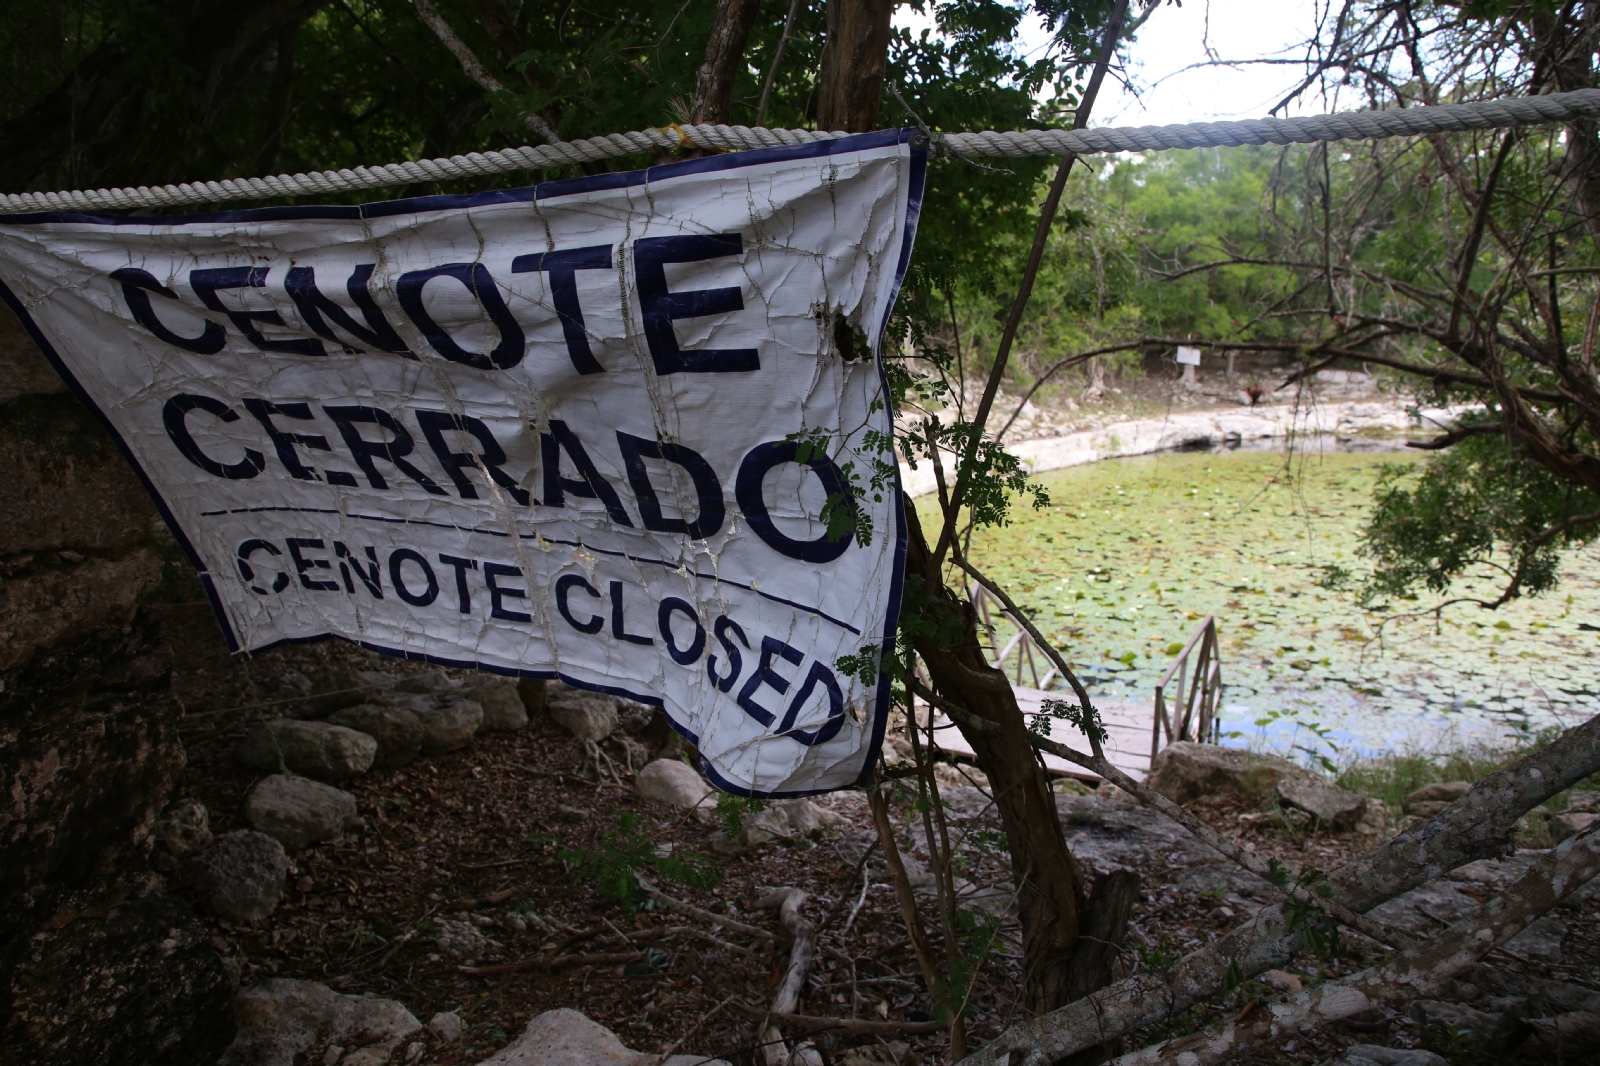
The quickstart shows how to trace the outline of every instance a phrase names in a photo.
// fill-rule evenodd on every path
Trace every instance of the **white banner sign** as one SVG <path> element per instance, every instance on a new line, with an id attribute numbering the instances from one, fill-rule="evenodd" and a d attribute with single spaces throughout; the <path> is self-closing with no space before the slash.
<path id="1" fill-rule="evenodd" d="M 904 550 L 896 485 L 874 493 L 868 481 L 892 427 L 876 351 L 911 249 L 926 159 L 907 131 L 892 130 L 799 147 L 738 153 L 515 190 L 341 207 L 271 208 L 174 219 L 41 215 L 0 217 L 2 293 L 79 396 L 96 410 L 142 476 L 204 583 L 232 649 L 247 651 L 334 635 L 386 654 L 519 676 L 550 677 L 663 707 L 721 788 L 751 795 L 793 795 L 848 786 L 868 770 L 882 737 L 889 691 L 842 673 L 838 658 L 893 639 Z M 827 512 L 853 499 L 863 536 L 829 535 Z"/>

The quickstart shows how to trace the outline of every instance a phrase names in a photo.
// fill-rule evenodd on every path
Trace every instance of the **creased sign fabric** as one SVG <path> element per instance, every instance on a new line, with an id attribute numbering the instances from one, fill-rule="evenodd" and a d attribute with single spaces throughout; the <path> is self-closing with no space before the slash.
<path id="1" fill-rule="evenodd" d="M 874 493 L 869 478 L 892 426 L 875 354 L 911 248 L 925 159 L 908 132 L 896 130 L 793 148 L 742 153 L 514 190 L 343 207 L 271 208 L 168 220 L 37 214 L 0 219 L 0 274 L 5 296 L 66 379 L 100 415 L 141 474 L 202 579 L 232 648 L 245 651 L 336 634 L 386 654 L 566 682 L 662 706 L 724 789 L 767 796 L 843 788 L 863 774 L 880 743 L 889 690 L 846 675 L 837 659 L 891 639 L 904 549 L 895 483 Z M 854 509 L 860 536 L 828 534 L 830 506 Z"/>

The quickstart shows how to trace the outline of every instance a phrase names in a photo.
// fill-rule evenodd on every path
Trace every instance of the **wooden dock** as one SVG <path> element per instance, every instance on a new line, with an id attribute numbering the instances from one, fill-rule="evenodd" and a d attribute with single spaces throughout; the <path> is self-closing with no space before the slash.
<path id="1" fill-rule="evenodd" d="M 1095 701 L 1108 735 L 1103 747 L 1112 764 L 1136 780 L 1143 780 L 1150 771 L 1152 752 L 1175 740 L 1216 742 L 1216 711 L 1220 704 L 1222 685 L 1215 618 L 1207 615 L 1154 688 L 1151 702 Z M 1039 713 L 1046 698 L 1071 699 L 1047 654 L 1037 647 L 1027 631 L 992 593 L 974 582 L 968 591 L 990 645 L 992 665 L 1010 677 L 1021 712 L 1030 723 Z M 972 758 L 973 752 L 958 729 L 942 714 L 934 714 L 939 746 L 948 752 Z M 1091 749 L 1087 737 L 1068 722 L 1050 719 L 1050 739 L 1086 753 Z M 1051 771 L 1096 783 L 1101 778 L 1092 771 L 1054 755 L 1043 754 L 1044 765 Z M 1003 646 L 998 641 L 997 623 L 1011 629 L 1011 637 Z M 930 707 L 917 701 L 918 720 L 926 723 Z M 1176 680 L 1175 695 L 1169 700 L 1166 689 Z M 1023 686 L 1025 672 L 1036 688 Z"/>
<path id="2" fill-rule="evenodd" d="M 1148 704 L 1096 701 L 1108 735 L 1103 747 L 1112 764 L 1136 780 L 1143 780 L 1149 771 L 1153 708 Z M 937 714 L 934 721 L 939 747 L 959 756 L 971 757 L 973 753 L 958 729 L 941 714 Z M 1040 713 L 1044 698 L 1065 698 L 1067 694 L 1013 686 L 1021 711 L 1031 721 L 1031 716 Z M 1084 752 L 1089 752 L 1089 742 L 1081 732 L 1069 723 L 1052 719 L 1050 739 Z M 1099 782 L 1099 775 L 1055 755 L 1043 754 L 1044 764 L 1050 771 L 1090 782 Z M 919 711 L 926 713 L 926 706 L 919 703 Z"/>

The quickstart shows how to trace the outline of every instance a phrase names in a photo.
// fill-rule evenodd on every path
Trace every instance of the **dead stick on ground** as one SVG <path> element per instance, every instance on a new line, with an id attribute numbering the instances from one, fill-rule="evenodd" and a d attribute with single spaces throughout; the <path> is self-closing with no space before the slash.
<path id="1" fill-rule="evenodd" d="M 756 906 L 760 909 L 778 908 L 781 923 L 793 939 L 789 965 L 773 1002 L 771 1015 L 785 1015 L 795 1013 L 815 949 L 815 934 L 811 923 L 801 916 L 800 911 L 808 896 L 799 888 L 787 887 L 778 889 L 759 900 Z M 792 1066 L 791 1055 L 778 1029 L 768 1024 L 761 1027 L 758 1039 L 768 1066 Z"/>
<path id="2" fill-rule="evenodd" d="M 640 889 L 665 908 L 690 917 L 721 925 L 727 929 L 755 937 L 769 942 L 775 940 L 774 934 L 769 931 L 739 922 L 727 916 L 714 913 L 670 897 L 642 878 L 637 878 Z"/>
<path id="3" fill-rule="evenodd" d="M 1600 825 L 1594 825 L 1552 850 L 1498 897 L 1432 939 L 1385 960 L 1382 965 L 1266 1005 L 1269 1009 L 1254 1011 L 1247 1020 L 1231 1021 L 1120 1057 L 1113 1066 L 1205 1066 L 1231 1060 L 1245 1043 L 1253 1047 L 1271 1047 L 1288 1034 L 1350 1018 L 1378 1004 L 1394 1004 L 1440 994 L 1451 980 L 1482 959 L 1493 948 L 1501 946 L 1566 897 L 1600 873 Z"/>
<path id="4" fill-rule="evenodd" d="M 753 1018 L 766 1018 L 790 1029 L 807 1032 L 836 1031 L 851 1035 L 880 1036 L 932 1034 L 943 1031 L 947 1024 L 938 1021 L 912 1022 L 876 1021 L 765 1012 L 735 1004 L 733 1010 Z"/>
<path id="5" fill-rule="evenodd" d="M 1327 879 L 1336 899 L 1355 912 L 1365 912 L 1395 896 L 1472 861 L 1505 853 L 1517 822 L 1529 810 L 1600 770 L 1600 718 L 1599 714 L 1546 746 L 1483 780 L 1447 810 L 1333 872 Z M 1165 971 L 1138 973 L 1074 1003 L 1014 1025 L 964 1063 L 991 1066 L 1042 1056 L 1038 1061 L 1050 1062 L 1170 1017 L 1220 990 L 1230 977 L 1249 977 L 1281 964 L 1303 946 L 1299 933 L 1289 928 L 1285 908 L 1274 904 L 1212 944 L 1187 955 Z"/>
<path id="6" fill-rule="evenodd" d="M 458 972 L 479 976 L 494 976 L 519 972 L 530 969 L 557 970 L 579 965 L 588 966 L 621 965 L 639 961 L 645 956 L 640 950 L 634 952 L 563 955 L 543 953 L 513 962 L 483 966 L 456 966 Z"/>

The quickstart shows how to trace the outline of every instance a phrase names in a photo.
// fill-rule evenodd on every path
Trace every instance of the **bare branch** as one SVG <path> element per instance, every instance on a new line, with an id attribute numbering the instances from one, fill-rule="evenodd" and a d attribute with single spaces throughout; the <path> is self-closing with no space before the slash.
<path id="1" fill-rule="evenodd" d="M 510 92 L 482 63 L 471 49 L 455 32 L 429 0 L 413 0 L 419 17 L 457 59 L 466 75 L 487 92 L 493 94 Z M 531 132 L 548 143 L 557 143 L 562 139 L 543 117 L 529 110 L 523 114 L 524 123 Z"/>

